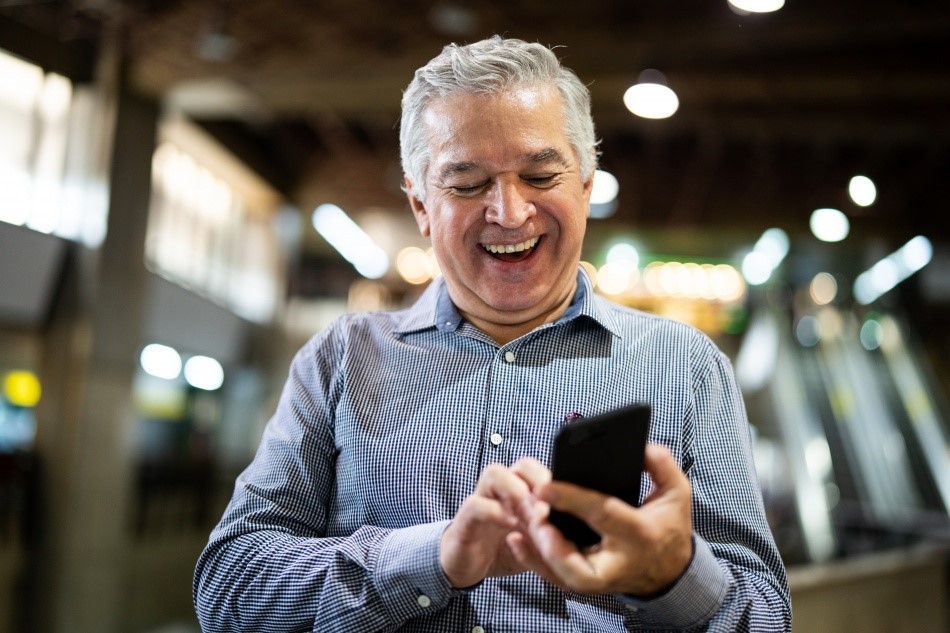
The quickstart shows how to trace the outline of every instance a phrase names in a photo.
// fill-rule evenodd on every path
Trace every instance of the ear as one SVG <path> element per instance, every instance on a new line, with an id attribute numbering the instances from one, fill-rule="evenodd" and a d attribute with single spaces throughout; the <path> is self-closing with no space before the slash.
<path id="1" fill-rule="evenodd" d="M 592 172 L 589 178 L 582 185 L 583 194 L 587 211 L 586 216 L 589 217 L 590 215 L 590 200 L 593 189 L 594 176 L 594 172 Z"/>
<path id="2" fill-rule="evenodd" d="M 429 217 L 424 202 L 413 194 L 414 189 L 411 182 L 408 177 L 404 177 L 405 187 L 410 207 L 413 213 L 421 234 L 427 238 L 430 234 L 430 228 Z"/>

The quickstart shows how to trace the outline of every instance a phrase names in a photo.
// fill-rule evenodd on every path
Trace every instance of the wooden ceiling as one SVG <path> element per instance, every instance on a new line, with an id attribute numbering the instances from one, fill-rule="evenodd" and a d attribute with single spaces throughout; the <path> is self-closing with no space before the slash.
<path id="1" fill-rule="evenodd" d="M 896 242 L 922 232 L 939 241 L 950 237 L 945 183 L 950 170 L 950 5 L 944 1 L 793 0 L 773 15 L 739 15 L 722 0 L 540 2 L 536 0 L 330 0 L 52 1 L 0 0 L 0 25 L 21 24 L 61 43 L 95 43 L 111 26 L 122 32 L 131 89 L 182 108 L 237 152 L 302 208 L 330 199 L 348 209 L 379 208 L 408 213 L 400 190 L 396 145 L 399 98 L 413 71 L 451 41 L 470 41 L 496 33 L 560 46 L 559 55 L 591 88 L 604 166 L 619 178 L 622 192 L 613 222 L 643 230 L 672 230 L 704 236 L 732 231 L 751 233 L 776 224 L 793 233 L 807 230 L 808 215 L 818 206 L 836 206 L 851 215 L 855 234 Z M 624 109 L 621 95 L 645 67 L 662 70 L 681 99 L 680 111 L 666 121 L 639 120 Z M 851 205 L 844 192 L 848 179 L 859 172 L 876 179 L 881 197 L 868 210 Z"/>

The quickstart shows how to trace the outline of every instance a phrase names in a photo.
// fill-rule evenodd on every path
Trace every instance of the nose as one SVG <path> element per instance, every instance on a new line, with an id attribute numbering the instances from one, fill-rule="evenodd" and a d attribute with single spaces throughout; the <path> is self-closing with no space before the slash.
<path id="1" fill-rule="evenodd" d="M 536 209 L 534 203 L 530 201 L 530 188 L 525 184 L 520 182 L 507 182 L 499 180 L 494 183 L 492 194 L 488 199 L 485 214 L 486 221 L 499 225 L 505 228 L 517 228 L 521 226 L 531 217 L 535 215 Z"/>

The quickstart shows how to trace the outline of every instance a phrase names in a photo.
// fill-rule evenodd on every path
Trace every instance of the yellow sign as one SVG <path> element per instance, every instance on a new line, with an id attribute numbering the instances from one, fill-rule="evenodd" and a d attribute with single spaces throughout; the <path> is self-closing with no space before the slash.
<path id="1" fill-rule="evenodd" d="M 40 382 L 36 375 L 29 371 L 18 370 L 7 373 L 3 382 L 3 391 L 5 396 L 10 403 L 16 406 L 27 407 L 34 407 L 39 401 L 41 394 L 41 387 Z"/>

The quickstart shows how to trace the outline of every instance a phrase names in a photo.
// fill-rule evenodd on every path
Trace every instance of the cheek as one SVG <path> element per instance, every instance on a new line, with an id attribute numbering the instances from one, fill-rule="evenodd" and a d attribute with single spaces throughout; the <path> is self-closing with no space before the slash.
<path id="1" fill-rule="evenodd" d="M 587 221 L 589 214 L 589 205 L 586 198 L 582 196 L 571 196 L 561 200 L 559 208 L 560 212 L 559 216 L 561 225 L 568 231 L 575 233 L 579 231 L 581 239 L 585 230 Z"/>
<path id="2" fill-rule="evenodd" d="M 463 205 L 446 205 L 439 208 L 436 214 L 430 214 L 429 220 L 431 225 L 430 232 L 433 238 L 447 244 L 458 244 L 464 241 L 466 235 L 480 216 L 477 207 L 467 207 Z"/>

